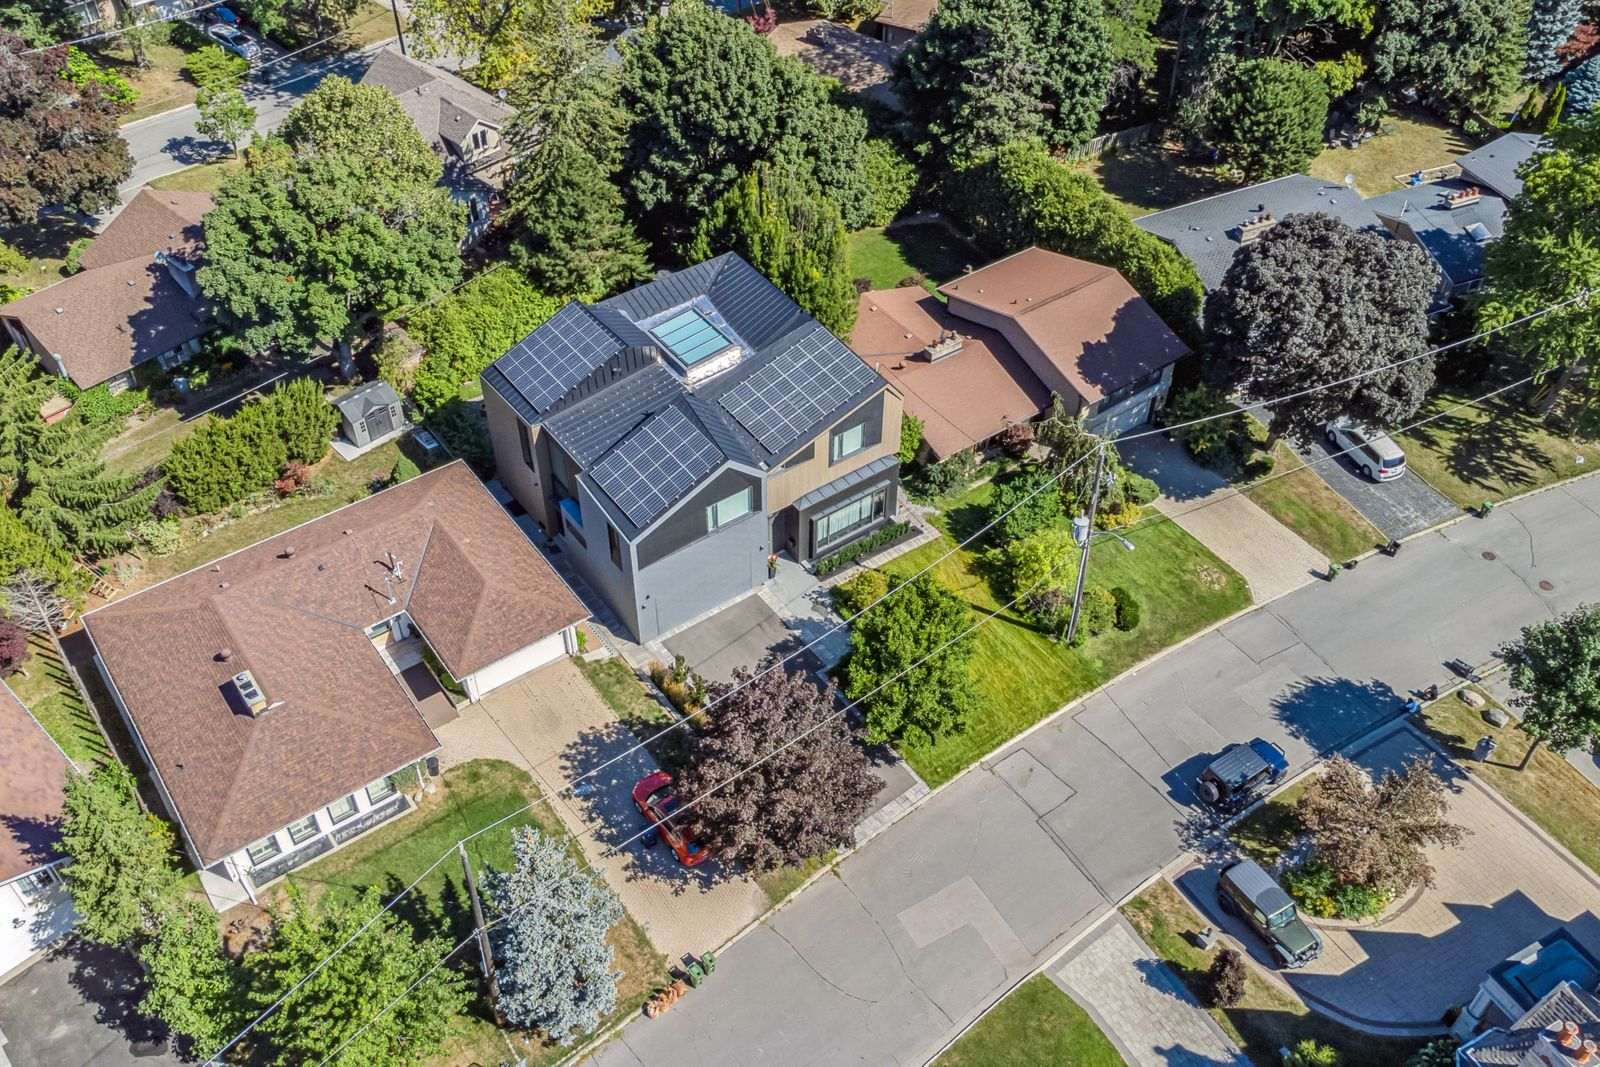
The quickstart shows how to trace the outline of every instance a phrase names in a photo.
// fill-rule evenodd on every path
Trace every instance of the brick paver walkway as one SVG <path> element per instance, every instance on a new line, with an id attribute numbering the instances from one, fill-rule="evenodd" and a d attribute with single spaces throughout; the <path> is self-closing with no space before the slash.
<path id="1" fill-rule="evenodd" d="M 1053 980 L 1085 1007 L 1133 1067 L 1248 1067 L 1249 1062 L 1187 990 L 1175 973 L 1149 949 L 1121 916 L 1116 916 L 1074 949 L 1052 973 Z"/>

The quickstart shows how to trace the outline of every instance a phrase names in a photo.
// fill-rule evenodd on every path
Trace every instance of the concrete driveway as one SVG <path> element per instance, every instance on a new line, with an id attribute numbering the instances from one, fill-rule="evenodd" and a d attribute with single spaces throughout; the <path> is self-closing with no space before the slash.
<path id="1" fill-rule="evenodd" d="M 1570 861 L 1506 803 L 1437 752 L 1407 726 L 1386 733 L 1350 757 L 1376 776 L 1420 754 L 1432 760 L 1453 788 L 1449 817 L 1472 832 L 1461 848 L 1431 850 L 1437 885 L 1398 905 L 1392 913 L 1371 926 L 1315 924 L 1324 942 L 1323 956 L 1305 968 L 1280 973 L 1307 1004 L 1361 1025 L 1399 1030 L 1439 1030 L 1444 1011 L 1467 1002 L 1488 970 L 1516 951 L 1563 926 L 1592 952 L 1600 953 L 1600 877 Z M 1271 966 L 1261 941 L 1234 918 L 1221 916 L 1215 905 L 1215 869 L 1196 869 L 1178 879 L 1184 891 L 1251 951 L 1257 962 Z"/>
<path id="2" fill-rule="evenodd" d="M 1327 560 L 1318 551 L 1237 490 L 1220 475 L 1195 462 L 1182 445 L 1161 434 L 1129 442 L 1122 453 L 1128 467 L 1154 480 L 1162 491 L 1154 506 L 1245 577 L 1256 603 L 1268 602 L 1306 583 L 1327 566 Z"/>
<path id="3" fill-rule="evenodd" d="M 610 855 L 610 849 L 645 827 L 629 796 L 633 785 L 658 765 L 614 714 L 571 660 L 563 658 L 486 695 L 482 701 L 464 707 L 460 718 L 435 730 L 443 745 L 441 763 L 447 766 L 477 758 L 502 758 L 531 772 L 593 865 L 669 960 L 715 948 L 767 909 L 766 896 L 754 882 L 730 877 L 713 861 L 692 869 L 682 867 L 664 844 L 649 849 L 639 840 Z M 577 796 L 563 793 L 571 783 L 613 759 L 617 761 L 580 783 Z"/>
<path id="4" fill-rule="evenodd" d="M 173 1067 L 184 1062 L 170 1051 L 135 1056 L 133 1043 L 159 1040 L 167 1035 L 163 1023 L 138 1016 L 135 1007 L 145 992 L 139 965 L 129 954 L 72 938 L 0 987 L 0 1064 L 8 1061 L 16 1067 Z"/>
<path id="5" fill-rule="evenodd" d="M 1362 475 L 1348 456 L 1334 456 L 1334 449 L 1321 437 L 1309 446 L 1293 445 L 1297 453 L 1308 462 L 1316 464 L 1315 469 L 1333 489 L 1341 495 L 1387 537 L 1400 540 L 1461 515 L 1461 509 L 1434 489 L 1409 467 L 1401 477 L 1387 482 L 1375 482 Z"/>

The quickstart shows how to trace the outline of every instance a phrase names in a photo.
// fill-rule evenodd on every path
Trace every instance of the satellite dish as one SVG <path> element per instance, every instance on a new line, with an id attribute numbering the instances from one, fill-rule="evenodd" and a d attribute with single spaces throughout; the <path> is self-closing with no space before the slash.
<path id="1" fill-rule="evenodd" d="M 1352 173 L 1347 173 L 1344 177 L 1343 181 L 1346 186 L 1353 189 L 1356 183 L 1356 176 Z"/>

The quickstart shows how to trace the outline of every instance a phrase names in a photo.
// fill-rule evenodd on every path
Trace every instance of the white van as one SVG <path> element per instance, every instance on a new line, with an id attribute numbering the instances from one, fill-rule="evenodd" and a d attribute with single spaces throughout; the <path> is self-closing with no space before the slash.
<path id="1" fill-rule="evenodd" d="M 1395 441 L 1383 432 L 1373 430 L 1345 417 L 1341 417 L 1327 424 L 1326 433 L 1329 444 L 1337 451 L 1342 452 L 1367 478 L 1380 482 L 1399 478 L 1406 470 L 1406 457 Z"/>

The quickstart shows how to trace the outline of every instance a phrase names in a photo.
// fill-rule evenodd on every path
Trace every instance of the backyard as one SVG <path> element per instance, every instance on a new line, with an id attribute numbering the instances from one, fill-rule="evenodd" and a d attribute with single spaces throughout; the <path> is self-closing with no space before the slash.
<path id="1" fill-rule="evenodd" d="M 1100 539 L 1091 551 L 1090 581 L 1106 587 L 1123 586 L 1140 602 L 1143 621 L 1133 632 L 1111 631 L 1090 639 L 1081 648 L 1069 648 L 1015 610 L 1005 609 L 976 631 L 972 667 L 980 708 L 964 731 L 927 743 L 904 742 L 901 752 L 930 786 L 941 784 L 994 748 L 1059 708 L 1156 652 L 1249 605 L 1249 592 L 1242 578 L 1176 524 L 1156 518 L 1128 528 L 1124 535 L 1134 547 L 1130 552 L 1114 539 Z M 893 561 L 885 570 L 904 576 L 920 571 L 981 525 L 993 483 L 985 483 L 954 499 L 937 521 L 946 535 Z M 981 549 L 959 549 L 935 566 L 931 575 L 981 614 L 994 611 L 1002 605 L 982 572 Z"/>
<path id="2" fill-rule="evenodd" d="M 1446 164 L 1476 147 L 1455 128 L 1422 111 L 1399 111 L 1383 119 L 1376 137 L 1354 148 L 1327 148 L 1306 168 L 1309 175 L 1343 184 L 1347 175 L 1353 176 L 1357 190 L 1366 198 L 1400 189 L 1395 177 Z"/>
<path id="3" fill-rule="evenodd" d="M 1313 469 L 1299 469 L 1304 463 L 1285 442 L 1279 440 L 1273 449 L 1274 474 L 1243 491 L 1245 495 L 1331 560 L 1342 561 L 1361 555 L 1384 541 L 1384 537 Z"/>
<path id="4" fill-rule="evenodd" d="M 1252 965 L 1249 969 L 1245 995 L 1237 1007 L 1210 1011 L 1222 1028 L 1258 1067 L 1282 1067 L 1281 1050 L 1309 1037 L 1339 1050 L 1341 1067 L 1395 1067 L 1422 1044 L 1422 1040 L 1378 1037 L 1355 1031 L 1311 1011 L 1288 988 L 1266 978 Z M 1209 925 L 1168 881 L 1161 879 L 1120 909 L 1150 947 L 1167 962 L 1204 1004 L 1205 975 L 1216 950 L 1198 948 L 1200 931 Z"/>
<path id="5" fill-rule="evenodd" d="M 1417 418 L 1441 417 L 1397 436 L 1405 450 L 1409 467 L 1441 493 L 1463 508 L 1474 508 L 1486 500 L 1497 501 L 1594 470 L 1600 459 L 1600 420 L 1575 397 L 1558 405 L 1552 413 L 1542 418 L 1528 408 L 1518 389 L 1478 403 L 1468 403 L 1485 384 L 1480 382 L 1466 389 L 1451 388 L 1438 391 L 1418 414 Z"/>
<path id="6" fill-rule="evenodd" d="M 285 880 L 311 897 L 326 894 L 352 898 L 369 885 L 378 887 L 386 901 L 419 877 L 423 881 L 394 911 L 425 936 L 440 935 L 454 943 L 471 931 L 471 911 L 459 858 L 450 852 L 458 840 L 530 804 L 535 806 L 476 838 L 465 847 L 480 880 L 488 868 L 507 868 L 512 864 L 512 828 L 529 824 L 547 833 L 566 834 L 556 816 L 541 799 L 537 785 L 527 773 L 499 760 L 476 760 L 444 771 L 436 794 L 424 798 L 415 812 L 294 873 Z M 570 1051 L 498 1029 L 489 1020 L 472 1015 L 461 1018 L 442 1063 L 459 1064 L 502 1062 L 510 1051 L 534 1064 L 554 1063 Z M 626 918 L 610 932 L 616 967 L 621 971 L 618 1008 L 607 1024 L 637 1012 L 666 970 L 666 963 L 634 920 Z M 441 855 L 446 858 L 432 873 L 423 874 Z M 278 892 L 278 903 L 287 902 L 287 893 Z"/>
<path id="7" fill-rule="evenodd" d="M 1045 975 L 1035 975 L 1006 996 L 935 1062 L 941 1067 L 1027 1067 L 1043 1063 L 1067 1067 L 1121 1067 L 1125 1062 L 1087 1013 Z"/>
<path id="8" fill-rule="evenodd" d="M 929 289 L 961 275 L 966 269 L 983 265 L 988 259 L 941 222 L 918 222 L 898 225 L 888 229 L 876 228 L 860 230 L 850 235 L 849 259 L 852 278 L 866 279 L 872 289 L 896 288 L 905 280 L 920 274 Z"/>
<path id="9" fill-rule="evenodd" d="M 1185 161 L 1175 145 L 1157 140 L 1112 151 L 1079 164 L 1100 184 L 1102 189 L 1134 218 L 1226 191 L 1235 185 L 1216 174 L 1214 168 Z"/>
<path id="10" fill-rule="evenodd" d="M 40 634 L 29 637 L 30 655 L 24 666 L 26 674 L 18 673 L 6 678 L 6 683 L 72 761 L 86 770 L 109 756 L 106 743 L 91 709 L 87 706 L 50 641 Z"/>

